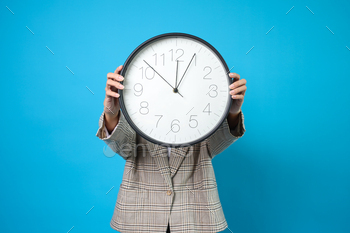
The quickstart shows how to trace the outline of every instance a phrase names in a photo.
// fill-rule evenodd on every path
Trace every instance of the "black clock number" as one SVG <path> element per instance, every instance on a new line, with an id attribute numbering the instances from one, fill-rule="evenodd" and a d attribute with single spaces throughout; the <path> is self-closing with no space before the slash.
<path id="1" fill-rule="evenodd" d="M 208 103 L 203 111 L 204 113 L 208 113 L 209 116 L 211 112 L 210 109 L 210 103 Z"/>
<path id="2" fill-rule="evenodd" d="M 205 66 L 203 70 L 206 71 L 204 70 L 209 70 L 209 72 L 207 71 L 208 72 L 203 78 L 203 79 L 210 80 L 211 80 L 211 78 L 207 78 L 208 75 L 212 72 L 212 68 L 208 66 L 206 66 L 206 68 Z"/>
<path id="3" fill-rule="evenodd" d="M 198 125 L 198 121 L 195 119 L 193 119 L 191 118 L 198 115 L 191 115 L 190 118 L 189 123 L 190 121 L 189 126 L 192 128 L 196 128 Z"/>
<path id="4" fill-rule="evenodd" d="M 134 86 L 134 91 L 135 91 L 134 95 L 139 97 L 140 96 L 141 96 L 143 92 L 143 88 L 142 84 L 138 83 L 137 82 Z"/>
<path id="5" fill-rule="evenodd" d="M 140 108 L 139 112 L 143 115 L 145 115 L 149 113 L 148 104 L 148 102 L 144 101 L 143 100 L 140 104 Z"/>

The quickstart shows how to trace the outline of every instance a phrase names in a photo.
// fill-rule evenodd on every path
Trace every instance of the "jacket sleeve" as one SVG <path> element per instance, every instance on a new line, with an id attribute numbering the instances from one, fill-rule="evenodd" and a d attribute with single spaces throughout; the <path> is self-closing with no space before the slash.
<path id="1" fill-rule="evenodd" d="M 207 142 L 210 155 L 211 158 L 213 158 L 217 155 L 224 151 L 227 148 L 233 143 L 244 135 L 245 131 L 246 131 L 244 123 L 244 116 L 242 111 L 240 111 L 239 116 L 238 114 L 239 120 L 237 125 L 234 129 L 230 130 L 228 122 L 226 117 L 222 124 L 217 130 L 217 131 L 207 138 Z"/>
<path id="2" fill-rule="evenodd" d="M 105 142 L 114 152 L 118 154 L 126 160 L 128 158 L 133 155 L 136 142 L 136 133 L 128 123 L 123 114 L 120 110 L 120 115 L 119 122 L 113 130 L 111 134 L 106 134 L 105 120 L 105 116 L 104 111 L 101 115 L 99 121 L 99 128 L 96 134 L 96 136 Z"/>

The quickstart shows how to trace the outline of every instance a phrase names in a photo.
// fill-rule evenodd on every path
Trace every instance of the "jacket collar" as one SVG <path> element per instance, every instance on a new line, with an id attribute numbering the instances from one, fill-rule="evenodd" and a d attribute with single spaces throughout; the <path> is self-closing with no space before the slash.
<path id="1" fill-rule="evenodd" d="M 167 147 L 152 143 L 148 141 L 147 140 L 148 147 L 150 154 L 150 155 L 154 160 L 157 165 L 158 169 L 168 185 L 171 189 L 173 188 L 172 181 L 173 176 L 174 176 L 185 158 L 190 147 L 171 148 L 171 152 L 169 160 L 168 157 L 168 151 Z"/>

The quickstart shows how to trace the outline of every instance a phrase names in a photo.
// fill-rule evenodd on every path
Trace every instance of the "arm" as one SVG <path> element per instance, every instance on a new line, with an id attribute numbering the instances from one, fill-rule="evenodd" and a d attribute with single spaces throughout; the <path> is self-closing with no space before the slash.
<path id="1" fill-rule="evenodd" d="M 116 153 L 117 153 L 126 160 L 128 158 L 133 155 L 134 150 L 136 142 L 136 134 L 135 132 L 128 123 L 120 110 L 120 107 L 118 99 L 120 95 L 119 96 L 118 89 L 124 89 L 124 86 L 119 82 L 125 80 L 120 74 L 122 67 L 123 66 L 119 66 L 114 73 L 108 73 L 107 76 L 106 90 L 106 94 L 104 102 L 104 110 L 100 117 L 99 122 L 99 128 L 96 134 L 97 138 L 98 137 L 102 140 Z"/>
<path id="2" fill-rule="evenodd" d="M 121 111 L 119 113 L 119 119 L 115 127 L 109 135 L 108 130 L 106 126 L 110 122 L 106 123 L 105 113 L 103 112 L 100 117 L 99 122 L 99 128 L 96 134 L 96 136 L 105 142 L 114 152 L 118 154 L 126 160 L 128 158 L 133 155 L 134 150 L 136 143 L 136 134 L 135 132 L 128 123 L 125 118 Z"/>
<path id="3" fill-rule="evenodd" d="M 244 135 L 245 131 L 244 118 L 241 108 L 244 100 L 244 96 L 247 88 L 245 79 L 240 79 L 240 75 L 236 73 L 230 73 L 229 76 L 235 80 L 229 87 L 231 89 L 230 94 L 233 100 L 230 109 L 229 113 L 227 117 L 217 131 L 207 139 L 209 152 L 212 159 L 218 154 L 222 152 L 227 148 L 233 143 Z"/>
<path id="4" fill-rule="evenodd" d="M 116 117 L 112 117 L 107 114 L 104 115 L 105 123 L 105 128 L 107 131 L 109 136 L 111 133 L 115 128 L 118 124 L 120 117 L 120 110 L 118 110 Z"/>
<path id="5" fill-rule="evenodd" d="M 227 115 L 227 119 L 230 130 L 232 130 L 236 128 L 240 119 L 240 113 L 232 114 L 234 113 L 229 112 L 228 117 Z"/>
<path id="6" fill-rule="evenodd" d="M 224 151 L 226 149 L 232 144 L 244 135 L 245 131 L 246 131 L 244 123 L 244 116 L 242 111 L 240 111 L 236 119 L 237 119 L 237 124 L 231 129 L 229 125 L 229 120 L 230 114 L 227 119 L 226 117 L 222 124 L 215 133 L 210 136 L 207 140 L 208 147 L 211 159 L 212 158 Z"/>

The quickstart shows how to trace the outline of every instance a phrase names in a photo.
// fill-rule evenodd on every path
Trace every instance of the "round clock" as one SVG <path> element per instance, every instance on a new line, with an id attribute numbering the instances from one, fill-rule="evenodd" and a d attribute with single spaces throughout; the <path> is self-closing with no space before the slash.
<path id="1" fill-rule="evenodd" d="M 119 91 L 121 109 L 127 121 L 136 132 L 145 139 L 156 144 L 176 147 L 189 146 L 204 140 L 216 131 L 227 117 L 232 101 L 229 91 L 231 79 L 228 75 L 228 67 L 221 55 L 212 45 L 202 39 L 192 35 L 181 33 L 166 33 L 154 37 L 141 44 L 133 51 L 124 64 L 121 74 L 124 78 L 124 89 Z"/>

